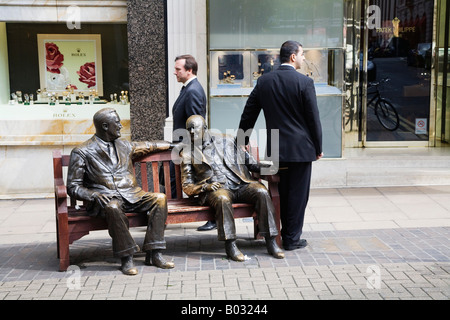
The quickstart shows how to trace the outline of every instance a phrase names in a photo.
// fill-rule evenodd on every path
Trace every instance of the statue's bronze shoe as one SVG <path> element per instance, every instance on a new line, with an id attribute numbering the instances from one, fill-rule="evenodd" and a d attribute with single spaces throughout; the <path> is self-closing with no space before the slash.
<path id="1" fill-rule="evenodd" d="M 138 273 L 138 271 L 134 264 L 132 255 L 128 255 L 130 256 L 122 257 L 121 260 L 121 270 L 123 274 L 128 275 L 137 275 Z"/>
<path id="2" fill-rule="evenodd" d="M 280 249 L 276 242 L 276 237 L 266 237 L 266 246 L 269 254 L 278 259 L 282 259 L 285 258 L 285 255 L 281 248 Z"/>
<path id="3" fill-rule="evenodd" d="M 238 262 L 242 262 L 245 261 L 245 257 L 241 251 L 237 248 L 236 241 L 234 240 L 226 240 L 225 244 L 225 248 L 227 256 L 233 260 Z"/>
<path id="4" fill-rule="evenodd" d="M 153 265 L 160 268 L 165 269 L 170 269 L 175 267 L 175 264 L 172 262 L 166 261 L 159 250 L 154 250 L 150 251 L 146 252 L 145 264 L 148 265 Z"/>

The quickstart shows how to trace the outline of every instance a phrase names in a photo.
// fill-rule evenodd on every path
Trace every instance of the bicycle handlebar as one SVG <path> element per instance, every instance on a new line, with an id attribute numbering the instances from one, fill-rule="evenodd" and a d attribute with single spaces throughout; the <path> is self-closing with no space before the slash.
<path id="1" fill-rule="evenodd" d="M 371 87 L 380 85 L 381 83 L 385 83 L 391 80 L 389 77 L 386 77 L 377 82 L 370 82 L 368 83 L 368 87 Z"/>

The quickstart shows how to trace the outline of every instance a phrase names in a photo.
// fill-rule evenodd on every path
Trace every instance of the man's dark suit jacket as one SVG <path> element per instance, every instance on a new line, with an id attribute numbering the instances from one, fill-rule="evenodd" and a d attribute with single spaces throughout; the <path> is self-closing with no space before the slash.
<path id="1" fill-rule="evenodd" d="M 239 126 L 243 131 L 253 128 L 261 109 L 264 113 L 267 127 L 267 149 L 271 150 L 271 137 L 270 130 L 279 129 L 279 162 L 310 162 L 316 160 L 316 156 L 322 153 L 322 131 L 313 80 L 298 72 L 291 66 L 284 65 L 279 67 L 276 71 L 265 74 L 259 78 L 257 84 L 250 95 L 243 112 Z"/>
<path id="2" fill-rule="evenodd" d="M 172 112 L 173 120 L 173 130 L 180 129 L 186 129 L 186 121 L 190 116 L 195 115 L 200 115 L 205 118 L 206 116 L 206 96 L 204 91 L 198 79 L 194 79 L 181 91 L 179 96 L 173 106 Z M 174 137 L 175 142 L 179 140 L 178 137 Z"/>
<path id="3" fill-rule="evenodd" d="M 72 150 L 69 164 L 67 182 L 67 189 L 69 196 L 82 200 L 88 201 L 87 209 L 91 215 L 97 215 L 100 209 L 93 200 L 92 194 L 96 192 L 125 199 L 130 203 L 136 203 L 142 199 L 146 192 L 138 185 L 133 170 L 133 165 L 132 161 L 133 157 L 168 148 L 169 143 L 164 141 L 158 142 L 130 142 L 124 139 L 116 139 L 114 143 L 119 162 L 114 166 L 110 157 L 101 146 L 95 135 Z"/>

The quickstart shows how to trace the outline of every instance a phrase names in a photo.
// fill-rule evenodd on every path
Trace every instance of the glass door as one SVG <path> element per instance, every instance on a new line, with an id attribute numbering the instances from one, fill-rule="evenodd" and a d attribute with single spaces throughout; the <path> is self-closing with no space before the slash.
<path id="1" fill-rule="evenodd" d="M 438 5 L 437 27 L 436 66 L 436 75 L 434 87 L 436 91 L 437 100 L 436 104 L 436 146 L 449 146 L 450 138 L 450 52 L 449 48 L 450 38 L 450 0 L 439 0 Z"/>
<path id="2" fill-rule="evenodd" d="M 364 113 L 366 122 L 363 142 L 365 146 L 428 146 L 430 137 L 430 91 L 431 85 L 434 0 L 369 0 L 366 4 L 366 23 L 367 29 L 365 43 L 366 49 L 361 51 L 368 56 L 363 59 L 366 73 L 364 92 L 366 100 Z"/>

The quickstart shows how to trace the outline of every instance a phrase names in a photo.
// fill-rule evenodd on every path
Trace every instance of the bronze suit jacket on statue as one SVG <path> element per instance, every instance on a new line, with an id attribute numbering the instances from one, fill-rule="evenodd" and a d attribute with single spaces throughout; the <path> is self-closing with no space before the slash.
<path id="1" fill-rule="evenodd" d="M 130 142 L 124 139 L 116 139 L 114 142 L 118 159 L 118 163 L 114 166 L 109 156 L 100 145 L 98 137 L 94 136 L 77 147 L 72 150 L 69 164 L 67 182 L 67 190 L 69 195 L 79 200 L 83 200 L 88 201 L 87 210 L 93 215 L 97 215 L 100 208 L 94 205 L 92 194 L 96 192 L 121 198 L 131 203 L 135 203 L 142 199 L 145 193 L 137 183 L 133 170 L 133 157 L 142 155 L 156 151 L 169 149 L 170 144 L 164 141 L 152 142 Z"/>
<path id="2" fill-rule="evenodd" d="M 200 204 L 204 204 L 206 196 L 206 192 L 202 191 L 203 184 L 214 182 L 213 177 L 214 173 L 210 163 L 211 160 L 206 158 L 204 154 L 199 149 L 199 153 L 194 152 L 194 155 L 187 150 L 185 148 L 181 154 L 182 161 L 181 168 L 181 174 L 183 191 L 189 196 L 194 196 L 199 195 Z M 235 140 L 232 136 L 219 134 L 211 134 L 211 142 L 218 153 L 220 158 L 223 159 L 224 165 L 230 170 L 244 183 L 255 182 L 249 171 L 259 172 L 260 168 L 255 159 L 247 152 L 236 145 Z M 196 155 L 201 154 L 201 159 Z"/>

